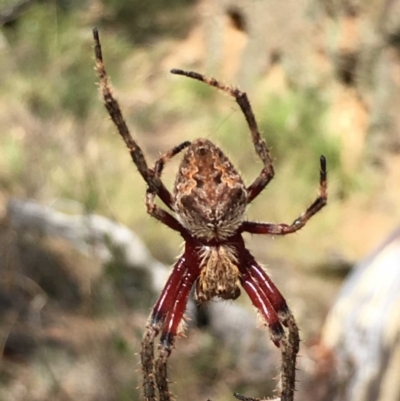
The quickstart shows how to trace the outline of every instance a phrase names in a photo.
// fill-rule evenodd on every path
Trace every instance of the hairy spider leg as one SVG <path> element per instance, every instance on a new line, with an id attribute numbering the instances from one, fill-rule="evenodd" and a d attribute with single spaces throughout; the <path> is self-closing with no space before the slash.
<path id="1" fill-rule="evenodd" d="M 281 377 L 281 401 L 293 401 L 296 381 L 295 374 L 296 376 L 296 358 L 299 351 L 300 338 L 299 335 L 299 330 L 293 315 L 290 312 L 290 316 L 287 321 L 289 337 L 282 342 L 281 347 L 282 360 Z"/>
<path id="2" fill-rule="evenodd" d="M 241 91 L 237 88 L 225 85 L 213 78 L 209 78 L 196 72 L 177 69 L 172 69 L 171 73 L 184 76 L 201 81 L 226 93 L 235 98 L 244 115 L 251 133 L 252 139 L 256 153 L 260 158 L 264 165 L 262 170 L 259 175 L 247 189 L 248 195 L 248 203 L 255 199 L 274 177 L 274 169 L 272 163 L 272 159 L 268 148 L 264 140 L 261 136 L 251 105 L 246 93 Z"/>
<path id="3" fill-rule="evenodd" d="M 154 374 L 154 339 L 159 333 L 175 301 L 184 278 L 185 273 L 187 269 L 187 263 L 185 258 L 181 257 L 174 266 L 173 269 L 161 294 L 152 310 L 147 323 L 141 346 L 141 360 L 143 372 L 143 388 L 144 396 L 146 401 L 156 401 Z"/>
<path id="4" fill-rule="evenodd" d="M 282 223 L 283 224 L 276 224 L 257 222 L 250 222 L 252 221 L 243 222 L 241 228 L 241 232 L 247 232 L 255 234 L 261 234 L 284 235 L 296 232 L 297 231 L 304 227 L 308 220 L 319 211 L 327 204 L 327 179 L 326 160 L 324 156 L 320 156 L 320 176 L 319 195 L 309 208 L 303 213 L 290 225 Z"/>
<path id="5" fill-rule="evenodd" d="M 278 302 L 279 298 L 274 290 L 272 294 L 268 285 L 262 286 L 262 280 L 259 281 L 251 275 L 251 265 L 247 262 L 240 265 L 241 279 L 241 284 L 247 293 L 253 304 L 261 314 L 267 324 L 268 324 L 271 338 L 275 345 L 281 348 L 282 360 L 280 391 L 280 401 L 292 401 L 294 392 L 295 370 L 297 350 L 295 353 L 295 348 L 290 348 L 290 341 L 283 328 L 277 311 L 270 300 L 272 299 L 275 305 L 280 304 L 280 308 L 285 309 L 286 302 L 283 304 Z M 262 401 L 257 398 L 247 397 L 234 392 L 235 397 L 242 401 Z M 247 256 L 251 256 L 247 250 L 246 249 Z M 267 288 L 267 294 L 263 289 Z"/>
<path id="6" fill-rule="evenodd" d="M 257 263 L 252 255 L 248 252 L 248 258 L 246 262 L 246 268 L 258 284 L 263 292 L 267 297 L 276 312 L 277 312 L 280 322 L 287 326 L 287 322 L 290 316 L 290 311 L 284 298 L 280 292 L 271 279 L 261 266 Z"/>
<path id="7" fill-rule="evenodd" d="M 199 272 L 191 266 L 186 272 L 180 285 L 179 291 L 173 304 L 164 323 L 159 345 L 158 350 L 158 358 L 155 365 L 156 379 L 157 386 L 159 393 L 159 397 L 160 401 L 170 401 L 172 396 L 169 390 L 167 371 L 167 362 L 170 355 L 171 354 L 175 339 L 182 327 L 180 326 L 183 322 L 183 317 L 191 290 L 196 279 L 198 278 Z"/>
<path id="8" fill-rule="evenodd" d="M 293 400 L 295 384 L 296 358 L 299 348 L 300 341 L 298 328 L 294 318 L 284 298 L 268 275 L 256 261 L 252 255 L 246 249 L 245 264 L 245 268 L 257 283 L 263 293 L 272 305 L 278 316 L 281 323 L 288 327 L 288 336 L 282 339 L 280 343 L 281 347 L 282 360 L 281 379 L 281 401 L 289 401 Z"/>
<path id="9" fill-rule="evenodd" d="M 178 220 L 169 213 L 156 205 L 155 198 L 156 192 L 152 191 L 151 188 L 148 188 L 146 194 L 146 202 L 147 212 L 153 217 L 167 225 L 169 227 L 181 233 L 184 238 L 185 235 L 185 231 L 182 225 L 178 221 Z M 161 179 L 161 175 L 164 167 L 167 162 L 191 144 L 189 141 L 186 141 L 176 146 L 167 152 L 158 159 L 157 160 L 153 169 L 154 173 L 157 178 Z"/>
<path id="10" fill-rule="evenodd" d="M 284 329 L 283 329 L 276 311 L 268 298 L 261 288 L 259 284 L 249 273 L 246 267 L 241 264 L 239 268 L 241 274 L 240 278 L 241 284 L 256 308 L 261 314 L 269 328 L 271 339 L 276 346 L 280 347 L 280 342 L 285 335 Z"/>
<path id="11" fill-rule="evenodd" d="M 185 230 L 176 218 L 165 210 L 158 206 L 155 202 L 155 193 L 148 189 L 147 188 L 146 195 L 146 204 L 147 212 L 153 217 L 172 229 L 179 232 L 185 238 Z"/>
<path id="12" fill-rule="evenodd" d="M 155 175 L 160 178 L 165 165 L 175 156 L 185 149 L 191 145 L 191 141 L 185 141 L 180 144 L 174 147 L 158 158 L 156 162 L 154 167 Z"/>
<path id="13" fill-rule="evenodd" d="M 247 253 L 244 265 L 249 274 L 254 278 L 262 292 L 268 299 L 277 313 L 281 322 L 288 327 L 288 336 L 283 337 L 280 342 L 282 358 L 281 379 L 281 388 L 280 401 L 292 401 L 294 396 L 296 364 L 296 357 L 298 353 L 300 340 L 298 328 L 294 318 L 287 305 L 285 300 L 269 277 L 248 252 Z M 296 231 L 303 227 L 309 219 L 326 205 L 327 201 L 327 180 L 326 161 L 324 156 L 320 157 L 320 177 L 319 196 L 305 212 L 290 225 L 284 224 L 274 224 L 251 222 L 245 222 L 242 224 L 241 231 L 259 234 L 268 234 L 285 235 Z M 234 394 L 240 401 L 260 401 L 259 399 L 247 397 L 238 394 Z M 249 297 L 253 299 L 249 292 Z"/>
<path id="14" fill-rule="evenodd" d="M 119 133 L 124 141 L 131 155 L 131 157 L 139 172 L 151 190 L 157 194 L 167 207 L 173 210 L 172 203 L 172 196 L 162 182 L 148 166 L 142 150 L 135 140 L 132 138 L 123 116 L 118 102 L 113 96 L 108 76 L 106 72 L 102 54 L 101 44 L 98 31 L 95 27 L 93 31 L 96 66 L 96 71 L 99 78 L 100 88 L 100 92 L 109 115 L 117 128 Z"/>

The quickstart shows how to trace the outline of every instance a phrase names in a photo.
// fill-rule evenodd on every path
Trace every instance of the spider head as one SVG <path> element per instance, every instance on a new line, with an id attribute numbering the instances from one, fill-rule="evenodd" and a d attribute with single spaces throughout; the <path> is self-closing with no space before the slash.
<path id="1" fill-rule="evenodd" d="M 218 239 L 222 240 L 234 235 L 243 220 L 247 204 L 247 191 L 242 179 L 232 164 L 222 151 L 210 141 L 205 139 L 196 139 L 188 148 L 181 163 L 175 184 L 174 195 L 174 209 L 181 224 L 195 237 L 206 240 Z"/>

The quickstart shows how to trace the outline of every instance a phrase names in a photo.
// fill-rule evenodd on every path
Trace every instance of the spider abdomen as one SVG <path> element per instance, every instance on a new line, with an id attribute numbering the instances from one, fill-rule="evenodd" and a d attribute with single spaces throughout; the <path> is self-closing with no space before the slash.
<path id="1" fill-rule="evenodd" d="M 201 260 L 200 269 L 200 274 L 196 283 L 196 292 L 195 297 L 197 301 L 202 302 L 208 301 L 216 297 L 224 299 L 236 299 L 240 294 L 240 274 L 238 266 L 238 260 L 234 248 L 226 245 L 221 246 L 202 246 L 200 253 Z"/>
<path id="2" fill-rule="evenodd" d="M 226 156 L 218 147 L 208 140 L 204 139 L 196 139 L 188 148 L 181 163 L 175 184 L 174 199 L 174 209 L 181 224 L 191 232 L 195 237 L 208 240 L 217 239 L 225 239 L 233 235 L 243 221 L 247 203 L 247 190 L 240 175 Z"/>

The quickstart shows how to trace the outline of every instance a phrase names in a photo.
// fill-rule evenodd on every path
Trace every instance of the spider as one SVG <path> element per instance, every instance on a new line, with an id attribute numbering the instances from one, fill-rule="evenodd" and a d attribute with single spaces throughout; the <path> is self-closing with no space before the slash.
<path id="1" fill-rule="evenodd" d="M 167 362 L 173 348 L 175 340 L 182 330 L 183 317 L 188 299 L 193 287 L 197 302 L 202 303 L 215 298 L 233 300 L 239 296 L 241 286 L 248 295 L 269 329 L 271 339 L 275 345 L 281 349 L 282 361 L 279 392 L 281 401 L 293 401 L 296 357 L 299 349 L 299 335 L 295 320 L 285 300 L 273 282 L 246 248 L 241 233 L 284 235 L 296 232 L 304 226 L 310 218 L 327 204 L 327 174 L 325 156 L 320 156 L 320 172 L 319 195 L 309 208 L 291 224 L 276 224 L 247 221 L 245 217 L 246 208 L 261 192 L 273 178 L 274 171 L 269 150 L 260 133 L 246 93 L 195 72 L 173 69 L 171 73 L 188 77 L 203 82 L 228 94 L 236 100 L 247 121 L 256 153 L 263 163 L 263 167 L 259 175 L 249 186 L 245 185 L 241 176 L 222 150 L 207 139 L 197 139 L 192 142 L 186 141 L 168 151 L 157 160 L 153 168 L 149 168 L 142 150 L 132 137 L 124 120 L 118 103 L 113 96 L 103 61 L 101 46 L 98 32 L 96 27 L 93 31 L 95 46 L 96 69 L 100 82 L 100 90 L 106 109 L 128 148 L 133 161 L 147 185 L 146 206 L 149 214 L 182 236 L 185 242 L 184 252 L 175 264 L 162 292 L 149 317 L 141 346 L 141 359 L 143 374 L 143 393 L 146 401 L 157 401 L 156 387 L 161 401 L 171 401 L 167 374 Z M 184 150 L 172 195 L 163 183 L 161 177 L 165 164 Z M 170 211 L 165 210 L 154 203 L 157 195 Z M 158 356 L 155 361 L 154 341 L 159 334 Z M 257 399 L 235 394 L 242 401 L 253 401 Z"/>

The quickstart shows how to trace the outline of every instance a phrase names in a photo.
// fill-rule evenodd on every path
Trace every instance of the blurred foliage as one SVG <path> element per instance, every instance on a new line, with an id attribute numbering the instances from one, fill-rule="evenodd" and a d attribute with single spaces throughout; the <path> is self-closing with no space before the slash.
<path id="1" fill-rule="evenodd" d="M 19 180 L 18 177 L 20 177 L 22 173 L 25 168 L 25 159 L 23 154 L 23 150 L 17 141 L 16 141 L 11 137 L 7 136 L 3 136 L 0 140 L 0 148 L 2 151 L 3 156 L 0 161 L 0 168 L 4 173 L 0 175 L 0 187 L 8 191 L 12 192 L 13 182 Z"/>
<path id="2" fill-rule="evenodd" d="M 316 182 L 320 155 L 325 156 L 329 175 L 329 187 L 330 199 L 343 199 L 349 196 L 351 192 L 355 190 L 357 186 L 356 178 L 347 173 L 342 164 L 342 144 L 341 139 L 337 134 L 329 130 L 327 121 L 328 115 L 328 103 L 321 94 L 320 88 L 314 87 L 295 88 L 284 96 L 273 95 L 266 98 L 264 105 L 258 112 L 260 119 L 260 129 L 270 147 L 277 166 L 290 165 L 296 179 L 305 180 L 305 184 L 312 186 L 311 182 Z"/>
<path id="3" fill-rule="evenodd" d="M 73 17 L 56 4 L 52 7 L 45 3 L 40 3 L 30 8 L 25 17 L 20 19 L 17 24 L 2 30 L 10 47 L 8 63 L 13 76 L 3 82 L 4 89 L 24 100 L 34 115 L 44 119 L 51 117 L 60 112 L 64 116 L 70 114 L 78 119 L 84 119 L 97 98 L 93 96 L 93 86 L 88 84 L 94 81 L 93 69 L 87 68 L 92 62 L 92 55 L 88 52 L 88 48 L 80 44 L 88 32 L 83 32 L 81 27 L 75 25 Z M 11 68 L 11 62 L 17 69 Z"/>
<path id="4" fill-rule="evenodd" d="M 260 128 L 272 149 L 278 164 L 290 161 L 295 164 L 296 168 L 301 166 L 306 170 L 307 166 L 304 161 L 309 160 L 318 155 L 325 155 L 329 162 L 330 170 L 337 170 L 340 166 L 340 150 L 339 143 L 326 132 L 326 126 L 325 122 L 327 106 L 323 99 L 319 94 L 318 88 L 299 88 L 283 96 L 272 95 L 265 101 L 266 105 L 259 111 L 260 123 Z M 305 171 L 306 175 L 310 171 Z"/>
<path id="5" fill-rule="evenodd" d="M 158 0 L 151 0 L 147 1 L 137 0 L 102 0 L 102 3 L 106 9 L 106 14 L 100 23 L 106 23 L 114 28 L 122 29 L 134 42 L 143 44 L 151 42 L 160 36 L 168 35 L 172 32 L 181 37 L 186 33 L 189 27 L 190 19 L 183 17 L 183 15 L 187 10 L 187 6 L 195 3 L 195 0 L 172 0 L 165 2 Z"/>

